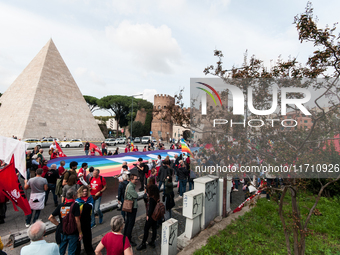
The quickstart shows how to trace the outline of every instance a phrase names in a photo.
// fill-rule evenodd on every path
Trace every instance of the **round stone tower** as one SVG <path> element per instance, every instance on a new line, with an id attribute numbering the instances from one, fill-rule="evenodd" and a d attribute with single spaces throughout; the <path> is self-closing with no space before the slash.
<path id="1" fill-rule="evenodd" d="M 158 142 L 159 138 L 162 138 L 164 142 L 165 141 L 169 141 L 169 139 L 172 135 L 173 130 L 173 124 L 167 108 L 171 105 L 172 106 L 176 105 L 175 104 L 175 98 L 168 95 L 159 94 L 154 95 L 154 107 L 152 124 L 151 126 L 152 136 L 156 138 Z"/>

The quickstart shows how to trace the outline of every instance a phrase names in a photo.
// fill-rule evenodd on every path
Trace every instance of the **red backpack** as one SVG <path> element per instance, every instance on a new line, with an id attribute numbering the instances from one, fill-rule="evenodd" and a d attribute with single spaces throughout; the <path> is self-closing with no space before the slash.
<path id="1" fill-rule="evenodd" d="M 74 214 L 72 213 L 73 207 L 75 203 L 76 202 L 73 202 L 68 213 L 67 214 L 63 219 L 63 233 L 67 235 L 70 235 L 77 231 L 77 226 Z"/>

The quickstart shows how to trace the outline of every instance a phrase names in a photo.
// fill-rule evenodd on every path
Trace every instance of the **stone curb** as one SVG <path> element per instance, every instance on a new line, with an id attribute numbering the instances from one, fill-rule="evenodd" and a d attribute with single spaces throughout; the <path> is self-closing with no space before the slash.
<path id="1" fill-rule="evenodd" d="M 30 242 L 30 240 L 27 234 L 27 229 L 22 230 L 3 237 L 3 240 L 7 240 L 11 242 L 13 244 L 13 248 L 15 248 L 26 243 Z M 118 208 L 118 200 L 116 199 L 109 202 L 101 205 L 100 208 L 103 213 L 105 213 L 113 210 Z M 56 226 L 52 223 L 48 221 L 49 222 L 45 222 L 46 226 L 46 235 L 53 233 L 56 229 Z M 137 192 L 138 194 L 138 200 L 144 199 L 143 198 L 144 192 Z M 177 187 L 177 182 L 173 182 L 174 187 Z M 162 187 L 160 191 L 163 191 L 164 187 L 163 189 Z"/>
<path id="2" fill-rule="evenodd" d="M 218 224 L 214 224 L 213 226 L 202 231 L 196 236 L 192 239 L 187 241 L 186 247 L 185 247 L 177 254 L 180 255 L 190 255 L 194 253 L 194 252 L 207 244 L 208 238 L 214 235 L 217 235 L 220 231 L 224 229 L 235 220 L 239 217 L 250 211 L 254 207 L 244 206 L 241 211 L 234 213 L 230 213 L 227 217 L 222 219 Z M 261 199 L 264 196 L 260 196 Z"/>

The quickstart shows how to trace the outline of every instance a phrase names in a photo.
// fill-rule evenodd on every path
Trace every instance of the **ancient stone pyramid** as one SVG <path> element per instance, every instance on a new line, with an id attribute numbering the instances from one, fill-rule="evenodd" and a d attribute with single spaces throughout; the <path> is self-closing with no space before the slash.
<path id="1" fill-rule="evenodd" d="M 16 136 L 21 139 L 28 138 L 39 138 L 52 136 L 61 139 L 65 136 L 70 139 L 75 138 L 86 140 L 103 140 L 103 135 L 87 105 L 78 87 L 55 45 L 51 38 L 47 43 L 0 98 L 1 105 L 0 110 L 0 135 L 8 137 Z"/>

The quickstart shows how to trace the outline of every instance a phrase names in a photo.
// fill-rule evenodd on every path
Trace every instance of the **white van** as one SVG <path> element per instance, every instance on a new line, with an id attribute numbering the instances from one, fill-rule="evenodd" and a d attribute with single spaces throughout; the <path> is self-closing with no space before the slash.
<path id="1" fill-rule="evenodd" d="M 142 144 L 146 144 L 145 143 L 147 144 L 150 140 L 151 143 L 152 137 L 150 136 L 143 136 L 141 142 Z"/>

